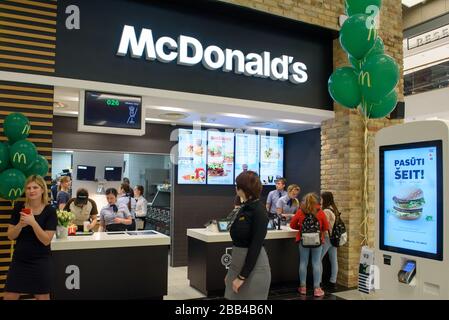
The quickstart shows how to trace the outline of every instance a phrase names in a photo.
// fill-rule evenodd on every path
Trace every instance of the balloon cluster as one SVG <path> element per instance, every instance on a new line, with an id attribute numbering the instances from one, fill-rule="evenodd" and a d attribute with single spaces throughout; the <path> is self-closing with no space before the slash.
<path id="1" fill-rule="evenodd" d="M 329 93 L 336 102 L 347 108 L 354 109 L 359 107 L 365 116 L 369 118 L 382 118 L 393 112 L 398 100 L 395 88 L 399 81 L 399 67 L 393 58 L 384 53 L 384 43 L 378 35 L 375 17 L 379 14 L 382 0 L 345 0 L 347 14 L 349 18 L 345 22 L 341 28 L 339 40 L 342 47 L 346 52 L 352 66 L 347 66 L 336 69 L 329 79 L 328 84 Z"/>
<path id="2" fill-rule="evenodd" d="M 42 156 L 37 153 L 36 146 L 31 142 L 27 140 L 31 128 L 29 119 L 21 113 L 11 113 L 4 119 L 4 133 L 9 141 L 0 144 L 0 197 L 4 199 L 13 201 L 21 196 L 24 192 L 24 185 L 27 177 L 34 175 L 46 176 L 48 172 L 49 166 L 48 161 Z"/>

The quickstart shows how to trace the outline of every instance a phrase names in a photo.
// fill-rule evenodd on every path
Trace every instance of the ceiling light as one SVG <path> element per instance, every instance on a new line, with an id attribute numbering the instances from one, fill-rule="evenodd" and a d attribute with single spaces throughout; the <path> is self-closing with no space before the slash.
<path id="1" fill-rule="evenodd" d="M 73 153 L 75 151 L 71 150 L 67 150 L 64 152 L 69 153 Z"/>
<path id="2" fill-rule="evenodd" d="M 168 120 L 161 119 L 155 118 L 145 118 L 145 121 L 154 122 L 168 122 Z"/>
<path id="3" fill-rule="evenodd" d="M 232 113 L 222 113 L 223 116 L 231 117 L 236 118 L 251 119 L 255 117 L 247 115 L 242 114 Z"/>
<path id="4" fill-rule="evenodd" d="M 188 117 L 189 116 L 183 113 L 173 112 L 169 112 L 171 113 L 167 113 L 161 114 L 160 113 L 159 118 L 167 120 L 180 120 L 184 119 Z"/>
<path id="5" fill-rule="evenodd" d="M 249 127 L 249 129 L 260 131 L 265 131 L 276 132 L 280 131 L 277 129 L 273 129 L 261 127 Z"/>
<path id="6" fill-rule="evenodd" d="M 402 0 L 402 4 L 409 8 L 419 4 L 422 3 L 423 3 L 427 0 Z"/>
<path id="7" fill-rule="evenodd" d="M 227 125 L 215 123 L 196 122 L 196 123 L 193 124 L 196 125 L 208 127 L 230 127 Z"/>
<path id="8" fill-rule="evenodd" d="M 182 108 L 175 107 L 157 106 L 147 106 L 147 108 L 160 110 L 164 111 L 175 112 L 189 112 L 189 110 Z"/>
<path id="9" fill-rule="evenodd" d="M 272 126 L 273 124 L 272 122 L 264 121 L 254 121 L 246 123 L 247 126 L 256 127 L 263 127 Z"/>
<path id="10" fill-rule="evenodd" d="M 289 123 L 294 124 L 303 124 L 316 125 L 320 125 L 320 123 L 304 121 L 300 120 L 290 119 L 280 119 L 281 122 Z"/>

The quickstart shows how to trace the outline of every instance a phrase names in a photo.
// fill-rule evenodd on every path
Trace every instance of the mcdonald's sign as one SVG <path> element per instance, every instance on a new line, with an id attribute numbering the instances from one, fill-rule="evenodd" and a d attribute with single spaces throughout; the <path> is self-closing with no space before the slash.
<path id="1" fill-rule="evenodd" d="M 23 191 L 21 188 L 13 188 L 9 190 L 8 196 L 9 198 L 13 198 L 13 194 L 15 199 L 16 198 L 22 195 Z"/>

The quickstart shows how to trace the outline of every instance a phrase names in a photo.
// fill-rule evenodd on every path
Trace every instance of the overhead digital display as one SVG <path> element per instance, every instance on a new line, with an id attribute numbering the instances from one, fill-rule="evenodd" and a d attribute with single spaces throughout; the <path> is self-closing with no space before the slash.
<path id="1" fill-rule="evenodd" d="M 178 184 L 206 184 L 206 155 L 207 131 L 179 129 L 178 160 Z"/>
<path id="2" fill-rule="evenodd" d="M 381 147 L 380 152 L 380 235 L 380 248 L 385 250 L 398 252 L 435 259 L 442 258 L 442 168 L 441 141 L 432 141 L 401 145 Z"/>
<path id="3" fill-rule="evenodd" d="M 235 156 L 235 179 L 241 173 L 245 171 L 253 171 L 259 174 L 260 158 L 260 136 L 253 134 L 249 134 L 237 133 L 235 136 L 236 141 Z"/>
<path id="4" fill-rule="evenodd" d="M 140 130 L 144 124 L 142 122 L 142 101 L 141 97 L 127 96 L 89 91 L 85 91 L 84 110 L 84 117 L 83 124 L 86 126 L 108 127 L 126 129 L 135 129 Z"/>
<path id="5" fill-rule="evenodd" d="M 230 185 L 234 184 L 234 133 L 213 131 L 208 131 L 207 161 L 207 184 L 224 185 Z"/>
<path id="6" fill-rule="evenodd" d="M 260 175 L 261 181 L 263 185 L 274 185 L 277 178 L 283 177 L 283 161 L 284 145 L 284 141 L 283 137 L 271 136 L 262 135 L 260 143 Z"/>

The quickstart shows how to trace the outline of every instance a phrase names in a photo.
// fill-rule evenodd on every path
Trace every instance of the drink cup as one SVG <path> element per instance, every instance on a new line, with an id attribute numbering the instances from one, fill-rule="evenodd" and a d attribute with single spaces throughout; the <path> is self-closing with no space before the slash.
<path id="1" fill-rule="evenodd" d="M 84 221 L 83 226 L 83 230 L 85 233 L 89 232 L 89 224 L 91 224 L 87 221 Z"/>
<path id="2" fill-rule="evenodd" d="M 29 208 L 26 208 L 22 209 L 22 212 L 28 215 L 32 214 L 31 213 L 31 209 Z"/>

